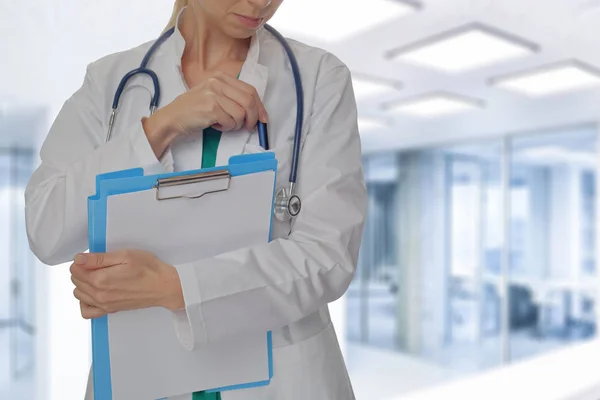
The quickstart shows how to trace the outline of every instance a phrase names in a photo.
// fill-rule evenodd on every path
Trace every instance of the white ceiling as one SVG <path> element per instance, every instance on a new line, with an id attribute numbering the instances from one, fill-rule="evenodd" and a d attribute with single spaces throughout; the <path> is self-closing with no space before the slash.
<path id="1" fill-rule="evenodd" d="M 421 0 L 417 12 L 385 23 L 336 43 L 319 42 L 296 33 L 289 36 L 331 51 L 347 63 L 353 73 L 401 83 L 401 89 L 359 102 L 359 115 L 380 118 L 391 123 L 390 127 L 362 133 L 364 151 L 370 152 L 382 149 L 411 147 L 458 140 L 559 128 L 598 122 L 600 113 L 600 89 L 590 89 L 534 99 L 489 86 L 490 78 L 570 60 L 576 60 L 600 69 L 600 0 Z M 539 48 L 534 54 L 462 73 L 448 73 L 386 59 L 386 53 L 471 24 L 479 24 L 535 45 Z M 456 115 L 429 119 L 388 114 L 381 106 L 386 103 L 418 97 L 433 92 L 446 92 L 485 102 L 485 109 Z M 369 1 L 349 1 L 346 7 L 369 7 Z M 282 7 L 290 2 L 303 0 L 285 0 Z M 276 26 L 285 33 L 285 26 Z M 311 18 L 306 23 L 308 33 Z"/>
<path id="2" fill-rule="evenodd" d="M 361 116 L 382 118 L 385 126 L 377 131 L 363 132 L 363 147 L 366 152 L 382 149 L 410 147 L 475 138 L 496 137 L 508 133 L 530 132 L 598 123 L 600 107 L 600 89 L 587 90 L 533 100 L 512 92 L 490 87 L 487 83 L 491 77 L 571 59 L 574 59 L 600 69 L 600 0 L 406 0 L 421 5 L 416 13 L 395 19 L 334 44 L 319 43 L 295 33 L 287 36 L 330 50 L 348 64 L 355 76 L 368 76 L 397 84 L 397 89 L 358 103 Z M 6 38 L 16 31 L 21 32 L 10 40 L 0 42 L 1 53 L 7 55 L 0 66 L 3 76 L 11 76 L 0 83 L 0 93 L 17 96 L 27 104 L 45 104 L 50 121 L 68 96 L 80 86 L 87 63 L 105 54 L 130 47 L 155 37 L 169 15 L 172 2 L 163 0 L 105 0 L 98 2 L 75 0 L 63 0 L 59 3 L 42 0 L 30 0 L 26 6 L 16 2 L 0 2 L 2 21 L 0 28 Z M 479 23 L 539 46 L 540 51 L 533 55 L 460 74 L 451 74 L 385 59 L 384 55 L 392 49 L 413 44 L 472 23 Z M 423 119 L 386 113 L 381 107 L 383 103 L 418 97 L 431 92 L 449 92 L 460 96 L 482 100 L 487 105 L 485 110 L 431 119 Z M 308 8 L 305 24 L 308 33 L 314 23 L 309 14 L 319 13 L 318 5 L 332 0 L 285 0 L 282 7 L 289 7 L 292 2 L 300 2 Z M 346 7 L 364 8 L 379 0 L 345 0 Z M 31 64 L 29 54 L 36 54 L 36 63 Z M 111 20 L 111 29 L 106 29 L 106 18 Z M 339 19 L 348 15 L 341 9 Z M 285 27 L 277 26 L 284 34 Z M 132 22 L 137 27 L 131 32 Z"/>

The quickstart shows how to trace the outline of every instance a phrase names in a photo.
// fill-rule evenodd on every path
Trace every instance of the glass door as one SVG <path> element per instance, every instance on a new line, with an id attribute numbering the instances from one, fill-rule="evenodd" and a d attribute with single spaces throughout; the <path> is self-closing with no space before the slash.
<path id="1" fill-rule="evenodd" d="M 395 153 L 371 156 L 364 160 L 366 182 L 369 195 L 368 210 L 363 233 L 363 241 L 355 279 L 349 289 L 347 306 L 348 322 L 348 340 L 372 345 L 383 348 L 394 348 L 396 332 L 395 305 L 398 288 L 397 269 L 394 238 L 395 214 L 395 194 L 397 190 L 397 177 L 398 173 Z"/>
<path id="2" fill-rule="evenodd" d="M 15 359 L 14 366 L 14 375 L 17 380 L 32 374 L 34 367 L 35 281 L 35 262 L 33 254 L 30 250 L 26 230 L 24 207 L 24 192 L 28 181 L 33 171 L 33 159 L 31 151 L 15 150 L 12 157 L 13 165 L 12 170 L 11 211 L 12 217 L 11 242 L 11 261 L 13 266 L 12 295 L 14 299 L 14 317 L 15 321 L 14 332 Z"/>
<path id="3" fill-rule="evenodd" d="M 12 379 L 12 362 L 11 337 L 12 317 L 11 280 L 10 251 L 10 198 L 9 194 L 10 190 L 10 159 L 8 155 L 0 153 L 0 393 L 6 392 L 8 386 Z"/>
<path id="4" fill-rule="evenodd" d="M 510 231 L 511 243 L 509 277 L 509 310 L 510 360 L 518 360 L 541 354 L 577 342 L 594 338 L 596 334 L 596 295 L 598 284 L 595 255 L 597 140 L 596 129 L 582 129 L 516 138 L 512 142 L 510 193 Z"/>
<path id="5" fill-rule="evenodd" d="M 12 149 L 0 149 L 0 397 L 8 392 L 11 398 L 27 398 L 33 388 L 34 359 L 35 287 L 35 262 L 29 247 L 26 231 L 24 209 L 24 190 L 33 170 L 33 156 L 30 150 Z"/>
<path id="6" fill-rule="evenodd" d="M 501 364 L 501 329 L 500 264 L 502 248 L 502 225 L 501 148 L 499 142 L 494 144 L 457 146 L 446 151 L 446 165 L 447 182 L 446 187 L 446 210 L 447 272 L 448 286 L 446 307 L 447 311 L 446 347 L 444 364 L 464 372 L 476 371 Z"/>
<path id="7" fill-rule="evenodd" d="M 449 211 L 450 227 L 449 237 L 450 265 L 449 277 L 450 281 L 449 299 L 450 315 L 450 340 L 454 343 L 473 343 L 478 341 L 480 320 L 479 289 L 480 285 L 478 272 L 480 263 L 479 254 L 481 233 L 482 207 L 482 170 L 478 162 L 473 159 L 451 156 L 449 168 L 450 180 L 449 193 L 450 207 Z"/>

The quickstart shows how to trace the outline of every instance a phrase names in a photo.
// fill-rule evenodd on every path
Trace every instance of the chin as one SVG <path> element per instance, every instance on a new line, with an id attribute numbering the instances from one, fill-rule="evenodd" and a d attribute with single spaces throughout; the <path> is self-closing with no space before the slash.
<path id="1" fill-rule="evenodd" d="M 252 37 L 256 32 L 259 28 L 255 29 L 249 29 L 244 27 L 234 26 L 232 27 L 228 27 L 225 29 L 225 33 L 231 37 L 238 39 L 247 39 Z"/>

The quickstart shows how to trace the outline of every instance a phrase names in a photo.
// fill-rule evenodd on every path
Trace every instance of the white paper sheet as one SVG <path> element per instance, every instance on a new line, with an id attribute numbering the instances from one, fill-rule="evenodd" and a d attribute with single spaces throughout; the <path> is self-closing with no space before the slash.
<path id="1" fill-rule="evenodd" d="M 272 170 L 249 175 L 233 177 L 227 191 L 209 194 L 197 199 L 174 199 L 158 201 L 154 190 L 110 196 L 107 201 L 107 251 L 129 248 L 151 251 L 164 261 L 173 264 L 188 262 L 249 246 L 266 243 L 270 228 L 273 189 L 275 176 Z M 108 318 L 113 400 L 148 400 L 248 382 L 268 380 L 268 359 L 266 333 L 249 336 L 243 342 L 212 344 L 190 352 L 184 349 L 177 339 L 173 315 L 167 310 L 157 308 L 113 314 Z"/>

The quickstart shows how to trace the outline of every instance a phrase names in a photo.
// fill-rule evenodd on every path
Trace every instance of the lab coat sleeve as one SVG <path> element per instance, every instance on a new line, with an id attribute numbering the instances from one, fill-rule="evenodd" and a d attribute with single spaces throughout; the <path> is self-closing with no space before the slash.
<path id="1" fill-rule="evenodd" d="M 315 312 L 324 305 L 337 299 L 347 290 L 355 271 L 366 210 L 367 199 L 362 166 L 356 107 L 349 70 L 340 62 L 322 75 L 318 80 L 309 128 L 304 144 L 300 164 L 297 190 L 304 203 L 302 209 L 294 224 L 289 239 L 277 239 L 265 245 L 246 248 L 198 261 L 176 266 L 181 280 L 186 310 L 176 312 L 179 339 L 183 346 L 191 350 L 197 345 L 239 337 L 252 332 L 263 332 L 285 326 Z"/>
<path id="2" fill-rule="evenodd" d="M 75 254 L 85 251 L 88 247 L 87 206 L 87 198 L 95 193 L 95 178 L 98 174 L 136 167 L 142 167 L 159 172 L 166 171 L 172 168 L 172 157 L 168 151 L 160 162 L 156 158 L 145 135 L 141 121 L 120 132 L 115 132 L 110 143 L 104 143 L 106 132 L 102 123 L 103 115 L 101 104 L 102 95 L 98 88 L 92 72 L 92 68 L 88 67 L 82 87 L 68 99 L 59 113 L 41 149 L 41 163 L 30 179 L 25 194 L 26 226 L 31 249 L 42 262 L 52 265 L 72 260 Z"/>

